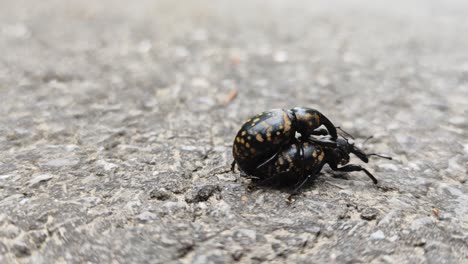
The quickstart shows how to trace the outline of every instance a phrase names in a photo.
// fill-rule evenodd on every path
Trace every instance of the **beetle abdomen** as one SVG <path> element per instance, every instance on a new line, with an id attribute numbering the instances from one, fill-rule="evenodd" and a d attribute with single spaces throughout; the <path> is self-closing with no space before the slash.
<path id="1" fill-rule="evenodd" d="M 294 135 L 294 129 L 292 129 L 292 122 L 286 110 L 280 109 L 274 109 L 269 111 L 260 113 L 247 120 L 238 132 L 233 145 L 233 155 L 240 168 L 245 172 L 249 174 L 253 173 L 256 167 L 262 162 L 271 157 L 279 151 L 281 146 L 289 142 Z"/>

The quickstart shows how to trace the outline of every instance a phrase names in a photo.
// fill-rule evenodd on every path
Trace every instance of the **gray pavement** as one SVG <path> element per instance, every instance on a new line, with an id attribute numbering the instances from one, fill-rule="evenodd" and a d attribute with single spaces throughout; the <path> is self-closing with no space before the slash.
<path id="1" fill-rule="evenodd" d="M 0 1 L 0 263 L 347 263 L 468 263 L 468 36 L 468 5 L 466 1 L 305 1 L 207 1 L 5 1 Z M 376 187 L 363 173 L 338 173 L 325 169 L 316 181 L 288 204 L 288 189 L 249 188 L 250 181 L 228 171 L 233 138 L 243 122 L 251 115 L 272 108 L 290 108 L 295 106 L 314 107 L 355 136 L 359 145 L 372 134 L 364 149 L 394 156 L 394 161 L 375 159 L 365 165 L 380 181 Z"/>

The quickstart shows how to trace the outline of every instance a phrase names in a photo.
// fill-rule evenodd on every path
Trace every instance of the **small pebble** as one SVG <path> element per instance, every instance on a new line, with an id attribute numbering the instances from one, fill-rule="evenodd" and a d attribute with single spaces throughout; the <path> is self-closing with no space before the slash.
<path id="1" fill-rule="evenodd" d="M 153 189 L 150 193 L 150 198 L 159 200 L 163 201 L 167 200 L 171 198 L 171 194 L 169 191 L 164 188 L 155 188 L 157 189 Z"/>
<path id="2" fill-rule="evenodd" d="M 380 212 L 376 209 L 374 208 L 367 208 L 363 210 L 360 216 L 361 218 L 369 221 L 372 220 L 376 219 L 379 213 Z"/>
<path id="3" fill-rule="evenodd" d="M 204 186 L 194 189 L 193 189 L 188 193 L 187 194 L 185 198 L 186 202 L 191 203 L 207 201 L 215 192 L 219 192 L 220 190 L 219 186 L 215 185 L 204 185 Z"/>
<path id="4" fill-rule="evenodd" d="M 157 218 L 156 214 L 155 214 L 147 211 L 145 212 L 144 212 L 136 216 L 136 219 L 142 222 L 145 222 L 153 220 Z"/>
<path id="5" fill-rule="evenodd" d="M 417 247 L 421 247 L 425 245 L 426 245 L 426 240 L 424 239 L 420 239 L 418 240 L 414 242 L 413 241 L 413 246 Z"/>
<path id="6" fill-rule="evenodd" d="M 232 256 L 233 260 L 238 261 L 242 258 L 243 254 L 243 251 L 241 250 L 236 250 L 236 251 L 232 253 Z"/>
<path id="7" fill-rule="evenodd" d="M 22 241 L 18 241 L 13 245 L 12 250 L 16 257 L 25 257 L 31 255 L 31 251 L 29 247 L 23 242 Z"/>
<path id="8" fill-rule="evenodd" d="M 53 178 L 53 176 L 49 174 L 44 174 L 36 176 L 28 182 L 31 187 L 37 186 L 41 183 L 45 182 Z"/>
<path id="9" fill-rule="evenodd" d="M 384 235 L 383 231 L 379 230 L 377 231 L 372 234 L 371 234 L 370 238 L 374 240 L 381 240 L 385 239 L 385 233 Z"/>

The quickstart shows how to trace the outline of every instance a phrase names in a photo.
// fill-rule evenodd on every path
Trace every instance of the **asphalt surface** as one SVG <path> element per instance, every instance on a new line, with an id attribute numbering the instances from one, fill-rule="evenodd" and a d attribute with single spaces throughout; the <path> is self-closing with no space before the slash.
<path id="1" fill-rule="evenodd" d="M 468 36 L 468 4 L 464 1 L 226 1 L 0 1 L 0 263 L 311 263 L 468 263 Z M 394 160 L 372 159 L 367 165 L 351 159 L 372 171 L 380 183 L 376 186 L 362 173 L 337 173 L 327 169 L 290 204 L 287 200 L 289 189 L 251 188 L 250 181 L 229 170 L 233 139 L 243 122 L 252 115 L 271 108 L 291 108 L 295 106 L 315 107 L 355 137 L 359 146 L 372 134 L 363 149 L 393 156 Z"/>

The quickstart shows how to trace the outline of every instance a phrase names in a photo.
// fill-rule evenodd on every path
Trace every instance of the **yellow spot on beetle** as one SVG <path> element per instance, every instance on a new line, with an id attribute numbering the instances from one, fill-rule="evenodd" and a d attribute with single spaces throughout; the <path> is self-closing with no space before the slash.
<path id="1" fill-rule="evenodd" d="M 263 137 L 259 134 L 256 135 L 256 140 L 260 142 L 263 142 L 264 141 Z"/>
<path id="2" fill-rule="evenodd" d="M 279 164 L 283 165 L 284 163 L 284 159 L 281 157 L 279 157 L 278 160 Z"/>
<path id="3" fill-rule="evenodd" d="M 324 156 L 324 152 L 321 152 L 318 157 L 318 160 L 321 161 L 323 160 Z"/>
<path id="4" fill-rule="evenodd" d="M 244 136 L 245 136 L 247 132 L 246 131 L 242 131 L 241 135 Z"/>
<path id="5" fill-rule="evenodd" d="M 244 145 L 248 148 L 250 148 L 250 144 L 248 142 Z"/>
<path id="6" fill-rule="evenodd" d="M 291 121 L 288 116 L 286 112 L 284 111 L 282 111 L 282 115 L 284 123 L 284 129 L 285 133 L 288 133 L 291 127 Z"/>
<path id="7" fill-rule="evenodd" d="M 320 124 L 320 118 L 318 114 L 316 112 L 313 116 L 313 118 L 314 118 L 316 123 L 319 124 Z"/>
<path id="8" fill-rule="evenodd" d="M 286 158 L 288 162 L 289 167 L 288 168 L 289 171 L 293 166 L 293 162 L 292 159 L 290 155 L 286 155 Z"/>

